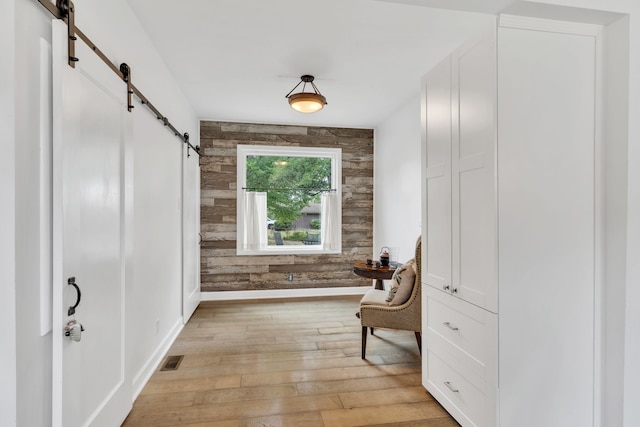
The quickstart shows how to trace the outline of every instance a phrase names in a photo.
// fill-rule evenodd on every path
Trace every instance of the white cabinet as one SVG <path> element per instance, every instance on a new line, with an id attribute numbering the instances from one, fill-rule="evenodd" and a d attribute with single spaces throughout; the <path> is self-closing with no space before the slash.
<path id="1" fill-rule="evenodd" d="M 598 136 L 598 27 L 502 16 L 498 29 L 459 48 L 423 78 L 423 190 L 424 194 L 423 313 L 423 384 L 463 426 L 595 426 L 598 401 L 598 332 L 601 243 L 598 237 L 600 164 Z"/>

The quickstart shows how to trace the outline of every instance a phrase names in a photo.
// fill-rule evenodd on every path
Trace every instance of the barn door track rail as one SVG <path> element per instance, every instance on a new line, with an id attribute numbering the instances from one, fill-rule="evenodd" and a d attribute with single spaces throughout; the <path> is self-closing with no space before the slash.
<path id="1" fill-rule="evenodd" d="M 132 95 L 136 95 L 140 99 L 141 103 L 151 110 L 162 123 L 172 131 L 183 143 L 187 145 L 187 157 L 190 157 L 190 150 L 193 150 L 200 157 L 200 147 L 191 144 L 188 133 L 180 133 L 170 122 L 142 93 L 132 82 L 132 70 L 130 66 L 124 63 L 117 66 L 110 60 L 106 56 L 75 24 L 75 11 L 73 2 L 70 0 L 57 0 L 55 5 L 48 0 L 38 0 L 54 17 L 63 21 L 67 24 L 68 30 L 68 64 L 73 68 L 80 59 L 75 56 L 75 44 L 79 37 L 90 49 L 94 51 L 99 58 L 127 85 L 127 108 L 130 113 L 133 110 Z"/>

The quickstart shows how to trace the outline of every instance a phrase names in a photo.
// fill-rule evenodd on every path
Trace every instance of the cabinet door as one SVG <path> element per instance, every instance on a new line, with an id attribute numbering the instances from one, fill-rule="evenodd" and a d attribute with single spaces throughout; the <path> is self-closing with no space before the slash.
<path id="1" fill-rule="evenodd" d="M 464 300 L 493 312 L 497 313 L 497 263 L 496 176 L 496 67 L 495 30 L 466 44 L 451 55 L 452 137 L 452 279 L 451 292 Z"/>
<path id="2" fill-rule="evenodd" d="M 423 92 L 426 122 L 423 126 L 423 132 L 426 154 L 425 178 L 426 182 L 426 204 L 424 216 L 424 237 L 423 281 L 428 285 L 446 290 L 450 289 L 451 281 L 451 93 L 450 88 L 451 72 L 450 61 L 448 57 L 423 78 Z"/>

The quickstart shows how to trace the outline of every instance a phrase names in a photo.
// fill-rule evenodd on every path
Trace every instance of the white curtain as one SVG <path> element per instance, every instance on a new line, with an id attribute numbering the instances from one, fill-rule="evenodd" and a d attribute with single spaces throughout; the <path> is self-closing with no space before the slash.
<path id="1" fill-rule="evenodd" d="M 243 200 L 243 214 L 244 219 L 243 228 L 243 246 L 245 250 L 255 250 L 264 249 L 267 245 L 267 192 L 254 192 L 246 191 Z"/>
<path id="2" fill-rule="evenodd" d="M 324 192 L 321 198 L 321 222 L 322 226 L 321 231 L 321 242 L 324 250 L 336 250 L 339 248 L 341 233 L 341 223 L 338 194 L 334 191 Z"/>

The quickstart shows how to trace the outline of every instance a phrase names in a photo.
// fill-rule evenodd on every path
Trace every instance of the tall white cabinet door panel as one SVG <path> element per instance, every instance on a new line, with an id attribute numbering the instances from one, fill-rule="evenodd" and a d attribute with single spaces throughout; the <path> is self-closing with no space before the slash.
<path id="1" fill-rule="evenodd" d="M 499 204 L 500 312 L 499 316 L 500 404 L 500 424 L 504 426 L 592 426 L 594 422 L 594 292 L 596 284 L 595 187 L 595 80 L 596 48 L 595 37 L 500 27 L 498 41 L 498 78 Z"/>
<path id="2" fill-rule="evenodd" d="M 426 142 L 426 217 L 424 244 L 423 280 L 428 285 L 445 290 L 449 290 L 451 286 L 451 118 L 450 63 L 447 59 L 434 68 L 423 80 L 423 89 L 426 93 L 426 125 L 424 129 Z"/>
<path id="3" fill-rule="evenodd" d="M 497 312 L 497 257 L 495 174 L 495 114 L 496 82 L 495 59 L 495 33 L 491 32 L 452 53 L 452 189 L 452 208 L 453 212 L 452 237 L 452 294 L 492 312 Z"/>
<path id="4" fill-rule="evenodd" d="M 132 404 L 131 382 L 126 377 L 125 329 L 125 243 L 123 151 L 131 129 L 126 106 L 126 88 L 114 73 L 83 43 L 76 43 L 76 56 L 80 59 L 75 68 L 67 66 L 67 26 L 59 20 L 53 20 L 53 33 L 54 169 L 54 221 L 53 392 L 52 426 L 64 427 L 121 425 Z M 64 328 L 70 321 L 78 321 L 84 328 L 77 341 L 65 335 Z M 75 314 L 69 308 L 75 305 Z"/>

